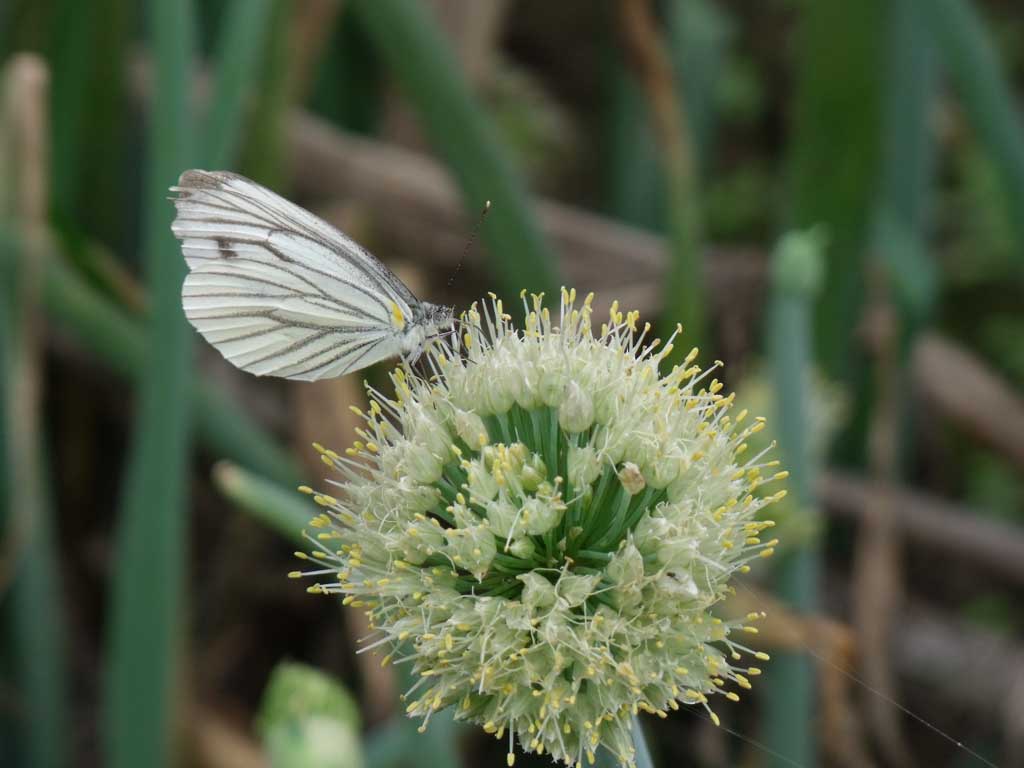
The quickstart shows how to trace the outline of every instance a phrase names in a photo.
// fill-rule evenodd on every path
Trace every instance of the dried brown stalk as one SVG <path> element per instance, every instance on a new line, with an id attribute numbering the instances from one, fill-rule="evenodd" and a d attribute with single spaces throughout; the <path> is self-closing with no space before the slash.
<path id="1" fill-rule="evenodd" d="M 14 184 L 5 197 L 7 209 L 0 212 L 20 238 L 19 251 L 13 283 L 2 288 L 14 304 L 12 314 L 14 332 L 8 357 L 10 381 L 7 393 L 8 443 L 6 447 L 11 478 L 9 523 L 0 543 L 0 593 L 13 577 L 24 542 L 43 513 L 44 501 L 39 495 L 43 480 L 39 463 L 43 332 L 40 298 L 43 269 L 42 261 L 47 251 L 49 152 L 47 138 L 49 134 L 49 73 L 45 61 L 38 55 L 25 53 L 12 56 L 3 72 L 3 106 L 2 110 L 4 146 L 0 152 L 12 160 L 4 175 Z"/>
<path id="2" fill-rule="evenodd" d="M 692 179 L 695 171 L 691 153 L 690 134 L 683 105 L 678 97 L 678 88 L 668 52 L 663 44 L 654 15 L 653 3 L 649 0 L 620 0 L 619 5 L 622 31 L 625 48 L 649 103 L 655 135 L 668 164 L 669 175 L 682 179 Z"/>
<path id="3" fill-rule="evenodd" d="M 1012 585 L 1024 586 L 1024 533 L 1014 526 L 984 517 L 976 510 L 922 492 L 892 485 L 884 492 L 896 511 L 892 521 L 906 541 L 933 551 L 943 561 L 965 562 L 998 576 Z M 819 494 L 828 513 L 861 522 L 879 491 L 875 482 L 832 470 L 825 474 L 819 486 Z"/>
<path id="4" fill-rule="evenodd" d="M 883 275 L 875 274 L 871 320 L 877 335 L 875 347 L 876 399 L 869 431 L 868 446 L 870 470 L 875 483 L 875 492 L 864 511 L 857 535 L 851 584 L 854 619 L 858 639 L 860 667 L 867 684 L 883 696 L 869 695 L 864 702 L 868 720 L 889 763 L 904 766 L 913 764 L 901 730 L 899 713 L 887 700 L 898 700 L 896 682 L 891 665 L 890 642 L 892 623 L 902 599 L 902 564 L 899 533 L 895 521 L 898 511 L 889 492 L 897 480 L 902 416 L 898 320 L 890 302 Z"/>
<path id="5" fill-rule="evenodd" d="M 938 410 L 962 429 L 1012 462 L 1020 471 L 1024 471 L 1024 400 L 1004 379 L 970 351 L 936 334 L 927 334 L 919 341 L 914 349 L 913 366 L 915 385 Z"/>
<path id="6" fill-rule="evenodd" d="M 300 104 L 305 102 L 315 78 L 317 69 L 343 6 L 343 0 L 300 0 L 293 7 L 289 35 L 289 49 L 288 94 L 291 103 Z"/>

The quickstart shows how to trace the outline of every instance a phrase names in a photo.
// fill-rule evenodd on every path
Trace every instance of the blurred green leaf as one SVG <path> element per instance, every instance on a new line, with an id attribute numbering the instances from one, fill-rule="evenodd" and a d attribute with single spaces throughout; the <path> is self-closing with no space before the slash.
<path id="1" fill-rule="evenodd" d="M 547 292 L 553 296 L 559 284 L 557 262 L 536 221 L 520 174 L 512 167 L 494 129 L 467 86 L 437 25 L 423 5 L 402 0 L 351 0 L 351 6 L 417 114 L 424 131 L 447 163 L 460 187 L 466 212 L 474 220 L 489 199 L 493 206 L 480 232 L 491 260 L 492 273 L 505 296 L 516 296 L 521 289 Z"/>
<path id="2" fill-rule="evenodd" d="M 128 173 L 134 149 L 128 139 L 125 71 L 137 4 L 123 0 L 94 0 L 86 4 L 76 0 L 58 0 L 54 3 L 52 39 L 49 58 L 52 70 L 51 111 L 55 118 L 51 123 L 52 162 L 51 167 L 52 208 L 59 224 L 102 239 L 107 244 L 121 249 L 135 234 L 133 227 L 125 225 L 137 214 L 129 189 L 133 180 Z"/>
<path id="3" fill-rule="evenodd" d="M 360 721 L 357 703 L 340 682 L 313 667 L 292 662 L 282 662 L 275 667 L 263 696 L 258 722 L 258 729 L 272 768 L 362 768 L 364 763 L 360 741 Z"/>
<path id="4" fill-rule="evenodd" d="M 320 63 L 311 94 L 311 106 L 315 111 L 343 129 L 368 135 L 376 129 L 381 115 L 384 94 L 381 63 L 357 17 L 345 3 L 342 8 L 331 40 Z"/>
<path id="5" fill-rule="evenodd" d="M 150 0 L 146 7 L 146 25 L 154 58 L 155 76 L 143 187 L 145 277 L 151 304 L 136 418 L 118 525 L 116 558 L 111 579 L 111 617 L 109 630 L 104 738 L 107 764 L 114 768 L 159 767 L 174 764 L 174 719 L 180 639 L 186 629 L 181 606 L 187 512 L 187 477 L 190 427 L 191 333 L 183 317 L 179 291 L 186 268 L 169 228 L 174 210 L 167 202 L 167 189 L 196 158 L 191 107 L 194 20 L 191 0 Z"/>
<path id="6" fill-rule="evenodd" d="M 671 0 L 666 7 L 666 36 L 681 99 L 685 100 L 698 166 L 705 178 L 711 169 L 718 118 L 719 91 L 721 87 L 727 57 L 734 33 L 733 22 L 722 5 L 702 0 Z"/>
<path id="7" fill-rule="evenodd" d="M 947 193 L 940 216 L 956 217 L 957 225 L 951 234 L 947 258 L 943 258 L 943 276 L 948 290 L 972 289 L 985 291 L 994 287 L 1011 285 L 1024 277 L 1016 260 L 1019 248 L 1016 225 L 1011 219 L 998 169 L 984 147 L 976 139 L 965 143 L 953 161 L 960 183 Z M 973 306 L 965 308 L 973 314 Z"/>
<path id="8" fill-rule="evenodd" d="M 25 383 L 37 378 L 42 353 L 35 345 L 42 343 L 31 323 L 40 301 L 40 276 L 26 273 L 32 260 L 39 269 L 46 254 L 28 248 L 20 236 L 0 241 L 0 370 L 0 542 L 0 624 L 6 630 L 0 634 L 0 654 L 9 665 L 6 675 L 13 685 L 12 699 L 19 709 L 14 717 L 0 719 L 0 760 L 32 768 L 56 768 L 69 764 L 69 741 L 66 737 L 70 724 L 64 593 L 62 588 L 46 447 L 43 443 L 41 415 L 23 399 Z M 13 172 L 2 181 L 9 183 L 16 177 Z"/>
<path id="9" fill-rule="evenodd" d="M 802 3 L 798 44 L 799 55 L 793 129 L 790 138 L 791 227 L 802 229 L 824 223 L 830 238 L 825 286 L 817 311 L 817 356 L 828 375 L 843 380 L 855 372 L 850 329 L 855 327 L 863 296 L 864 254 L 867 245 L 881 158 L 881 119 L 884 54 L 888 5 L 882 0 L 818 0 Z"/>
<path id="10" fill-rule="evenodd" d="M 242 509 L 280 534 L 300 545 L 309 543 L 303 538 L 303 532 L 316 512 L 316 508 L 310 499 L 292 488 L 284 488 L 272 481 L 229 462 L 220 462 L 214 467 L 213 480 L 219 490 Z"/>
<path id="11" fill-rule="evenodd" d="M 204 167 L 219 169 L 229 167 L 233 164 L 240 142 L 242 127 L 249 113 L 247 99 L 254 95 L 257 67 L 266 45 L 275 0 L 236 0 L 229 5 L 217 54 L 216 80 L 204 134 L 202 155 Z M 257 120 L 267 119 L 265 115 L 258 114 Z"/>
<path id="12" fill-rule="evenodd" d="M 89 20 L 93 11 L 88 4 L 70 0 L 56 3 L 59 11 L 55 25 L 53 52 L 49 60 L 54 81 L 51 91 L 51 113 L 61 119 L 51 120 L 51 141 L 53 162 L 51 171 L 52 205 L 59 219 L 71 219 L 79 207 L 79 186 L 82 175 L 79 165 L 88 159 L 81 146 L 86 137 L 81 127 L 88 104 L 90 66 L 82 66 L 94 41 Z"/>
<path id="13" fill-rule="evenodd" d="M 887 75 L 884 95 L 882 165 L 875 223 L 874 246 L 889 274 L 907 318 L 919 323 L 930 314 L 938 295 L 938 277 L 936 265 L 926 249 L 935 178 L 935 138 L 931 118 L 938 96 L 939 80 L 934 47 L 926 30 L 919 22 L 912 0 L 893 0 L 890 6 Z"/>
<path id="14" fill-rule="evenodd" d="M 141 376 L 145 362 L 145 336 L 140 322 L 113 304 L 84 282 L 79 275 L 65 264 L 57 252 L 44 259 L 44 301 L 51 320 L 55 321 L 97 360 L 118 374 L 135 380 Z M 194 413 L 198 435 L 211 454 L 238 462 L 286 485 L 294 485 L 300 482 L 301 474 L 289 453 L 283 449 L 245 413 L 228 394 L 202 380 L 192 380 L 190 388 L 194 402 Z M 11 234 L 0 229 L 0 256 L 5 256 L 17 241 Z M 10 258 L 0 258 L 0 268 L 11 268 Z"/>
<path id="15" fill-rule="evenodd" d="M 605 211 L 624 222 L 656 231 L 664 230 L 664 179 L 659 163 L 659 157 L 641 91 L 625 66 L 619 45 L 610 45 L 605 88 L 607 94 L 603 162 L 605 178 Z"/>
<path id="16" fill-rule="evenodd" d="M 943 61 L 951 74 L 959 96 L 974 129 L 980 136 L 1002 178 L 1011 213 L 1011 219 L 1018 227 L 1018 254 L 1024 253 L 1024 138 L 1024 122 L 1017 107 L 1016 96 L 1001 68 L 997 53 L 974 4 L 963 0 L 914 0 L 918 16 L 917 23 L 927 25 L 933 34 Z"/>
<path id="17" fill-rule="evenodd" d="M 270 0 L 270 6 L 266 11 L 270 19 L 270 32 L 265 36 L 264 55 L 260 67 L 252 76 L 257 84 L 253 107 L 254 120 L 251 124 L 239 163 L 245 174 L 262 184 L 274 189 L 280 189 L 284 181 L 284 127 L 290 100 L 288 89 L 290 72 L 288 40 L 291 16 L 295 6 L 287 0 Z"/>
<path id="18" fill-rule="evenodd" d="M 641 84 L 624 76 L 624 65 L 614 53 L 611 70 L 610 151 L 608 156 L 610 210 L 628 222 L 667 232 L 671 261 L 663 290 L 664 302 L 658 334 L 662 339 L 672 334 L 678 322 L 683 324 L 685 344 L 678 344 L 669 362 L 675 362 L 693 345 L 704 346 L 705 309 L 702 289 L 704 274 L 702 253 L 704 227 L 700 175 L 711 167 L 717 111 L 717 92 L 725 48 L 729 37 L 729 21 L 721 11 L 703 0 L 686 2 L 674 1 L 667 4 L 667 20 L 663 44 L 672 69 L 676 104 L 680 112 L 678 123 L 681 135 L 654 141 L 651 95 L 643 98 Z M 618 29 L 619 19 L 613 17 L 612 29 Z"/>
<path id="19" fill-rule="evenodd" d="M 9 736 L 23 745 L 16 764 L 29 768 L 53 768 L 69 765 L 71 716 L 69 710 L 70 683 L 68 679 L 64 593 L 60 581 L 60 566 L 56 533 L 53 527 L 53 503 L 50 490 L 51 480 L 43 478 L 34 494 L 40 503 L 37 512 L 21 542 L 5 607 L 5 617 L 11 625 L 6 641 L 11 647 L 12 671 L 11 678 L 15 683 L 20 706 L 19 727 Z M 45 473 L 47 452 L 41 447 L 37 465 Z M 9 491 L 0 477 L 0 493 L 6 503 Z M 2 460 L 0 475 L 12 464 Z M 0 522 L 6 522 L 9 515 L 0 512 Z M 4 424 L 0 422 L 0 435 L 4 435 Z M 5 748 L 0 748 L 1 758 Z"/>
<path id="20" fill-rule="evenodd" d="M 608 45 L 606 85 L 607 99 L 605 140 L 606 210 L 626 222 L 658 231 L 664 231 L 666 213 L 663 171 L 643 96 L 635 80 L 628 71 L 619 41 L 613 38 Z M 666 4 L 666 47 L 672 63 L 679 100 L 685 104 L 692 131 L 697 163 L 703 175 L 711 169 L 719 90 L 727 47 L 732 36 L 732 23 L 720 7 L 701 0 L 673 0 Z M 617 34 L 617 18 L 611 18 L 612 35 Z"/>

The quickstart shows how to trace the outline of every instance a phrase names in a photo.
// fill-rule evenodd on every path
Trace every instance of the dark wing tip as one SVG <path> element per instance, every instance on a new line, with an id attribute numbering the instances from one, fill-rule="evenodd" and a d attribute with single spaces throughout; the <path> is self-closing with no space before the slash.
<path id="1" fill-rule="evenodd" d="M 226 171 L 210 171 L 199 169 L 185 170 L 180 176 L 177 185 L 170 189 L 175 192 L 186 193 L 191 191 L 212 190 L 219 189 L 230 181 L 244 178 L 237 174 Z"/>

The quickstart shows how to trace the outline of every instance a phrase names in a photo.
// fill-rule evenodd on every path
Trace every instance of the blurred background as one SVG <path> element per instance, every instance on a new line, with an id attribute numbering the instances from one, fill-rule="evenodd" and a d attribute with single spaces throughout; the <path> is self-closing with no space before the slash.
<path id="1" fill-rule="evenodd" d="M 5 0 L 0 3 L 0 758 L 2 766 L 443 767 L 504 765 L 504 747 L 478 730 L 435 717 L 424 736 L 401 713 L 402 676 L 355 651 L 365 619 L 285 578 L 310 509 L 293 487 L 322 479 L 312 440 L 341 449 L 353 439 L 348 406 L 362 403 L 361 375 L 311 385 L 253 378 L 229 368 L 183 321 L 179 291 L 185 268 L 170 228 L 169 187 L 187 167 L 236 169 L 308 207 L 367 245 L 424 298 L 462 308 L 490 289 L 514 304 L 520 289 L 595 291 L 600 315 L 614 299 L 668 328 L 680 321 L 705 362 L 720 359 L 742 405 L 766 416 L 791 480 L 786 506 L 773 507 L 783 542 L 778 555 L 748 577 L 724 612 L 767 611 L 758 646 L 774 657 L 743 702 L 721 706 L 722 729 L 689 708 L 643 723 L 656 766 L 1024 766 L 1024 127 L 1024 9 L 1013 0 L 610 0 L 550 3 L 539 0 Z M 469 234 L 486 199 L 494 205 L 468 250 Z M 517 765 L 548 766 L 547 758 L 521 756 Z"/>

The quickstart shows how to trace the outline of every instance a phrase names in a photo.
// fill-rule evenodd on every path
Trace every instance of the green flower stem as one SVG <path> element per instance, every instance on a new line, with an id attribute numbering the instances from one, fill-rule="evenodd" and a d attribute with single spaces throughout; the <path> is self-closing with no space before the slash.
<path id="1" fill-rule="evenodd" d="M 778 247 L 774 262 L 774 287 L 771 306 L 768 342 L 773 368 L 778 440 L 783 459 L 790 472 L 788 485 L 800 508 L 810 515 L 814 508 L 812 464 L 807 445 L 808 417 L 805 408 L 812 355 L 813 301 L 820 286 L 823 239 L 817 231 L 786 235 Z M 780 653 L 768 672 L 769 690 L 777 692 L 780 700 L 767 710 L 766 739 L 774 754 L 786 756 L 779 763 L 815 764 L 817 749 L 813 726 L 815 683 L 813 667 L 809 659 L 800 654 Z M 789 554 L 777 565 L 777 589 L 782 598 L 802 612 L 812 612 L 817 609 L 821 566 L 821 558 L 816 540 Z"/>

